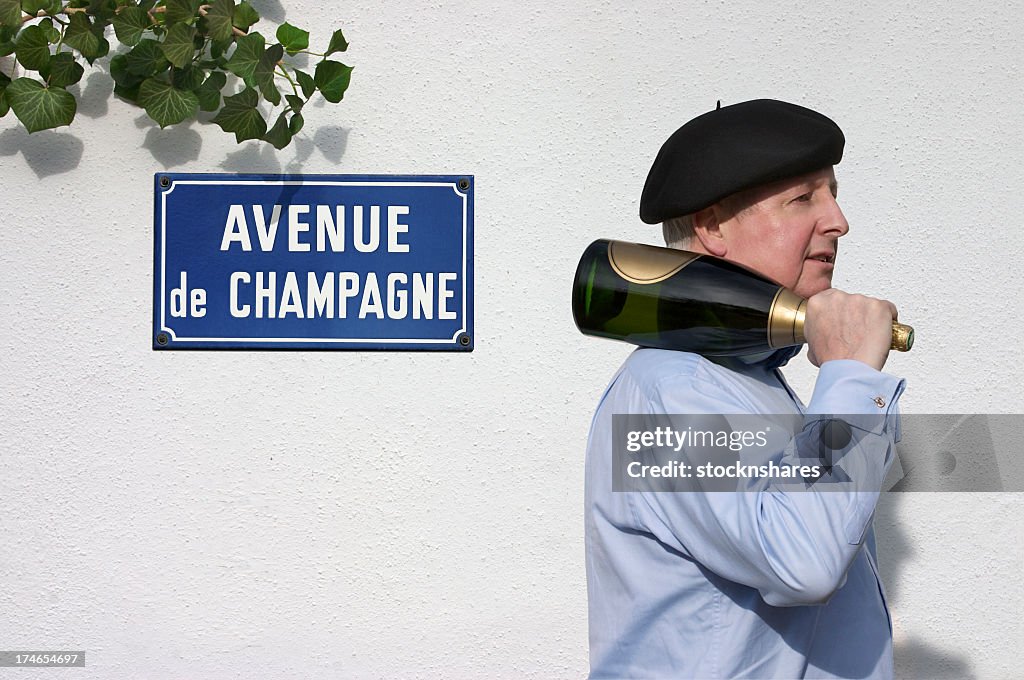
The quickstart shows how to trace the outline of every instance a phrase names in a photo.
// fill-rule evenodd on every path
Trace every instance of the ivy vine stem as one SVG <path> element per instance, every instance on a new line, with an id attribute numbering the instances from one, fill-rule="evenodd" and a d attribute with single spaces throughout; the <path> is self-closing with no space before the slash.
<path id="1" fill-rule="evenodd" d="M 284 76 L 292 87 L 293 94 L 297 96 L 299 95 L 298 86 L 296 82 L 292 78 L 283 64 L 279 62 L 277 65 L 277 69 L 278 73 Z"/>

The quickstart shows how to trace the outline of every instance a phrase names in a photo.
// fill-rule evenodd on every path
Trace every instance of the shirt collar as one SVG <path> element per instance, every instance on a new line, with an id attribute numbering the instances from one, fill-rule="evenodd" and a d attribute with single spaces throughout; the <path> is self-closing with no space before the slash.
<path id="1" fill-rule="evenodd" d="M 794 357 L 798 355 L 802 349 L 802 344 L 789 347 L 783 348 L 770 353 L 765 359 L 768 368 L 771 370 L 784 366 Z"/>
<path id="2" fill-rule="evenodd" d="M 770 350 L 749 354 L 732 356 L 727 358 L 723 357 L 709 358 L 718 363 L 727 363 L 734 361 L 745 366 L 763 365 L 766 370 L 773 370 L 785 365 L 802 350 L 802 344 L 775 350 Z"/>

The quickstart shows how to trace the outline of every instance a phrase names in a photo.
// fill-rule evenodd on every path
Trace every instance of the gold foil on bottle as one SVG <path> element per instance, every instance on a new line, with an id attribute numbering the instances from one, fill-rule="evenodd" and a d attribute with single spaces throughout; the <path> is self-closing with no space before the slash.
<path id="1" fill-rule="evenodd" d="M 617 274 L 628 281 L 639 284 L 651 284 L 660 282 L 670 277 L 701 256 L 691 252 L 618 241 L 609 241 L 608 256 L 610 265 Z"/>
<path id="2" fill-rule="evenodd" d="M 909 351 L 912 348 L 914 340 L 914 330 L 911 326 L 899 323 L 894 321 L 892 325 L 892 338 L 891 349 L 903 352 Z"/>
<path id="3" fill-rule="evenodd" d="M 773 348 L 778 348 L 805 343 L 804 326 L 806 311 L 806 301 L 788 289 L 780 288 L 773 299 L 769 312 L 768 331 L 768 345 Z M 891 349 L 903 352 L 910 351 L 914 342 L 914 330 L 911 326 L 892 321 Z"/>
<path id="4" fill-rule="evenodd" d="M 778 348 L 801 344 L 805 341 L 804 336 L 804 324 L 807 301 L 785 288 L 779 288 L 773 300 L 769 311 L 768 328 L 768 343 L 771 348 Z"/>

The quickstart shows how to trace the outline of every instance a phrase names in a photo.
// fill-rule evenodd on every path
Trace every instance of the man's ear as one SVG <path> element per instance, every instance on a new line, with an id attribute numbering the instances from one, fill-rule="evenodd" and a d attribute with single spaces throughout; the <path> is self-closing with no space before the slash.
<path id="1" fill-rule="evenodd" d="M 709 254 L 718 257 L 724 257 L 728 250 L 719 222 L 720 217 L 715 205 L 711 205 L 693 214 L 694 233 L 705 251 Z"/>

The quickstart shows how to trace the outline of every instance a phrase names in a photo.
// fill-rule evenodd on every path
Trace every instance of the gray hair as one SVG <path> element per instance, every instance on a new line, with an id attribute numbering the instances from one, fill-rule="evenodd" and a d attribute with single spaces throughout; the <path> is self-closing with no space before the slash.
<path id="1" fill-rule="evenodd" d="M 663 222 L 662 228 L 664 237 L 667 247 L 679 249 L 688 249 L 692 241 L 695 236 L 693 215 L 690 214 L 671 218 Z"/>

